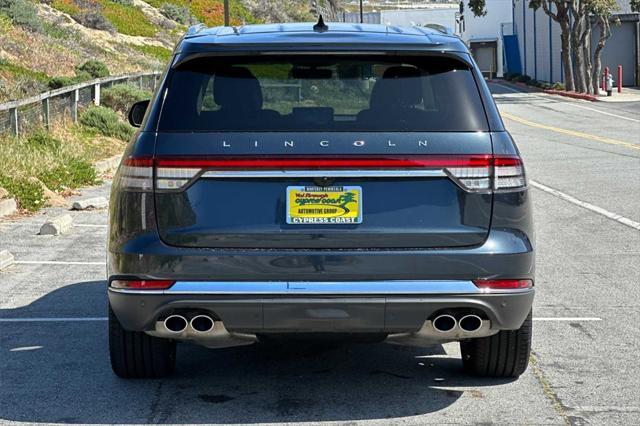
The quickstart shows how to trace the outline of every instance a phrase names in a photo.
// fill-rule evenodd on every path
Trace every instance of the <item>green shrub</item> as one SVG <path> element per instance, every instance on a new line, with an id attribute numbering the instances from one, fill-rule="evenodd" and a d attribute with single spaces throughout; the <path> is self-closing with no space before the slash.
<path id="1" fill-rule="evenodd" d="M 57 76 L 59 77 L 52 77 L 48 82 L 48 87 L 53 90 L 53 89 L 57 89 L 75 84 L 75 81 L 73 77 L 61 76 Z"/>
<path id="2" fill-rule="evenodd" d="M 32 211 L 36 211 L 45 205 L 44 193 L 42 187 L 38 184 L 23 178 L 13 178 L 4 175 L 0 175 L 0 186 L 6 189 L 12 197 L 16 199 L 20 207 L 26 210 Z"/>
<path id="3" fill-rule="evenodd" d="M 37 10 L 33 3 L 26 0 L 0 0 L 0 13 L 7 15 L 11 19 L 13 23 L 33 31 L 40 31 L 42 28 L 42 23 L 37 15 Z"/>
<path id="4" fill-rule="evenodd" d="M 101 103 L 105 106 L 110 108 L 125 115 L 127 114 L 131 106 L 136 102 L 147 99 L 150 99 L 152 94 L 148 91 L 140 89 L 136 86 L 129 84 L 119 84 L 103 90 L 101 93 Z"/>
<path id="5" fill-rule="evenodd" d="M 521 82 L 526 83 L 532 79 L 530 76 L 526 75 L 520 75 L 514 78 L 514 80 L 518 82 Z"/>
<path id="6" fill-rule="evenodd" d="M 37 176 L 50 190 L 59 191 L 66 189 L 74 189 L 83 186 L 95 184 L 97 180 L 96 172 L 88 162 L 74 158 L 70 158 L 60 165 L 52 169 L 44 171 Z"/>
<path id="7" fill-rule="evenodd" d="M 76 14 L 72 14 L 72 18 L 82 25 L 89 28 L 111 32 L 115 32 L 115 28 L 107 18 L 98 10 L 82 10 Z"/>
<path id="8" fill-rule="evenodd" d="M 166 17 L 179 23 L 186 25 L 192 22 L 193 18 L 189 10 L 186 6 L 183 6 L 172 3 L 164 3 L 160 8 L 160 12 Z"/>
<path id="9" fill-rule="evenodd" d="M 114 137 L 125 141 L 129 139 L 134 132 L 134 129 L 129 125 L 121 120 L 116 112 L 108 108 L 100 106 L 94 106 L 88 108 L 80 114 L 80 123 L 83 125 L 93 129 L 106 136 Z"/>
<path id="10" fill-rule="evenodd" d="M 61 145 L 61 141 L 54 137 L 50 134 L 44 130 L 39 130 L 27 137 L 27 143 L 31 146 L 37 149 L 44 150 L 51 150 L 59 148 Z"/>
<path id="11" fill-rule="evenodd" d="M 107 66 L 103 62 L 96 60 L 90 60 L 76 68 L 76 72 L 79 76 L 83 72 L 88 74 L 92 78 L 100 78 L 109 76 L 109 71 Z"/>
<path id="12" fill-rule="evenodd" d="M 552 85 L 552 89 L 557 90 L 565 90 L 565 85 L 563 83 L 557 82 Z"/>

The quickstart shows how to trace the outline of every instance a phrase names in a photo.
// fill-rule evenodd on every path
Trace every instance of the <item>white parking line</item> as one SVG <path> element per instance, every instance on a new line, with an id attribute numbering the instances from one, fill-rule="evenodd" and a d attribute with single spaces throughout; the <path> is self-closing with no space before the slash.
<path id="1" fill-rule="evenodd" d="M 596 213 L 618 222 L 633 229 L 640 230 L 640 222 L 635 221 L 592 204 L 578 199 L 553 188 L 532 180 L 528 182 L 534 187 L 557 197 L 571 203 Z"/>
<path id="2" fill-rule="evenodd" d="M 17 322 L 15 323 L 24 322 L 82 322 L 103 321 L 107 321 L 108 317 L 35 317 L 33 318 L 0 318 L 0 323 L 5 322 Z M 601 321 L 601 318 L 593 317 L 534 317 L 532 321 L 555 321 L 564 322 L 569 321 L 574 322 Z"/>
<path id="3" fill-rule="evenodd" d="M 532 319 L 534 320 L 532 321 L 567 321 L 574 322 L 572 321 L 578 322 L 597 321 L 601 321 L 602 319 L 603 318 L 593 317 L 536 317 Z"/>
<path id="4" fill-rule="evenodd" d="M 54 265 L 99 265 L 103 266 L 106 264 L 104 261 L 100 262 L 96 262 L 74 261 L 14 261 L 13 264 L 31 264 Z"/>
<path id="5" fill-rule="evenodd" d="M 581 109 L 593 111 L 598 113 L 634 122 L 640 123 L 640 120 L 607 112 L 602 110 L 585 106 L 580 104 L 576 101 L 567 101 L 558 99 L 557 101 L 564 104 Z M 531 95 L 531 96 L 543 99 L 547 99 L 551 95 L 544 96 L 531 92 L 520 91 L 502 84 L 493 82 L 495 83 L 492 83 L 514 93 Z"/>
<path id="6" fill-rule="evenodd" d="M 87 322 L 102 321 L 106 321 L 109 319 L 106 317 L 42 317 L 40 318 L 0 318 L 0 323 L 3 322 Z"/>

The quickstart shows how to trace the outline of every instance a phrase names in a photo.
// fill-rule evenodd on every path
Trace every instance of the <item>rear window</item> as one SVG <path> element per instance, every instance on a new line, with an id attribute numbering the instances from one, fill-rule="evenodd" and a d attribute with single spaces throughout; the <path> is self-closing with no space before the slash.
<path id="1" fill-rule="evenodd" d="M 311 56 L 300 55 L 291 57 L 243 58 L 199 58 L 184 63 L 172 72 L 159 124 L 160 131 L 212 132 L 220 131 L 487 131 L 488 127 L 479 93 L 471 71 L 467 65 L 450 58 L 429 56 L 400 58 L 396 57 L 369 57 Z"/>

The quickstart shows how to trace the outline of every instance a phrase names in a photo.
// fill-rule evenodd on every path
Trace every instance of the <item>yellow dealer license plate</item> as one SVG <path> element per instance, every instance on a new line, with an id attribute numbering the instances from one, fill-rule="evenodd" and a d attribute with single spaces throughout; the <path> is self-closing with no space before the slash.
<path id="1" fill-rule="evenodd" d="M 305 186 L 287 186 L 287 216 L 286 220 L 288 224 L 357 224 L 362 223 L 362 188 L 358 186 L 343 186 L 327 187 Z"/>

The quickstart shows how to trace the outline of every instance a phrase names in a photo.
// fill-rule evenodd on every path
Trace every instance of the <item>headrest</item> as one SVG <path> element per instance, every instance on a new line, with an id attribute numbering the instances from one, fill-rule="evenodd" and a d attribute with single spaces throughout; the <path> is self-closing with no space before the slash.
<path id="1" fill-rule="evenodd" d="M 234 109 L 250 111 L 261 110 L 263 101 L 261 88 L 258 80 L 247 68 L 239 67 L 229 67 L 216 70 L 213 87 L 214 93 L 214 102 L 226 109 Z"/>
<path id="2" fill-rule="evenodd" d="M 422 89 L 420 77 L 420 72 L 417 68 L 405 66 L 396 66 L 386 69 L 381 79 L 377 81 L 372 91 L 370 103 L 370 108 L 397 107 L 411 107 L 422 102 Z"/>

